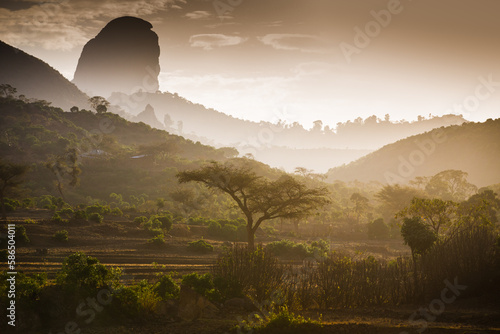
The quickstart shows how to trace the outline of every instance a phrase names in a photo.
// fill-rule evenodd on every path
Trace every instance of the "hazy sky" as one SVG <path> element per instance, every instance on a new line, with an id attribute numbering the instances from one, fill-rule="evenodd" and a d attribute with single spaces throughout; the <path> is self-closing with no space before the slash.
<path id="1" fill-rule="evenodd" d="M 68 78 L 72 79 L 79 55 L 85 43 L 92 38 L 112 19 L 126 15 L 137 16 L 151 22 L 160 39 L 161 55 L 160 90 L 177 93 L 192 101 L 244 119 L 276 121 L 282 119 L 288 122 L 298 121 L 308 128 L 318 119 L 331 126 L 337 122 L 375 114 L 382 118 L 388 112 L 392 119 L 414 120 L 418 115 L 462 113 L 470 120 L 482 120 L 500 117 L 500 1 L 496 0 L 365 0 L 193 0 L 67 0 L 46 2 L 14 0 L 0 0 L 0 39 L 46 61 Z"/>

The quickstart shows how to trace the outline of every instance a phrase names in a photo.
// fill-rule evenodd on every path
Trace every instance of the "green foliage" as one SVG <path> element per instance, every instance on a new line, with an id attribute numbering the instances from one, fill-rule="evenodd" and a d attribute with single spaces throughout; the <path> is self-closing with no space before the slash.
<path id="1" fill-rule="evenodd" d="M 114 268 L 109 268 L 101 264 L 99 260 L 96 258 L 88 256 L 82 252 L 76 252 L 67 257 L 64 261 L 62 267 L 58 272 L 56 282 L 64 288 L 74 292 L 93 293 L 101 288 L 110 288 L 114 287 L 118 284 L 121 274 L 121 270 Z"/>
<path id="2" fill-rule="evenodd" d="M 68 218 L 74 215 L 74 210 L 72 208 L 66 207 L 68 208 L 63 208 L 55 213 L 61 216 L 66 216 Z"/>
<path id="3" fill-rule="evenodd" d="M 159 277 L 159 281 L 154 286 L 156 293 L 164 300 L 173 299 L 177 299 L 179 296 L 180 288 L 178 284 L 174 281 L 171 275 L 163 275 Z"/>
<path id="4" fill-rule="evenodd" d="M 123 216 L 123 212 L 119 209 L 121 208 L 115 208 L 111 210 L 111 214 L 115 216 Z"/>
<path id="5" fill-rule="evenodd" d="M 110 207 L 106 205 L 96 204 L 89 206 L 85 209 L 86 213 L 90 215 L 93 213 L 97 213 L 101 215 L 109 214 L 111 211 Z"/>
<path id="6" fill-rule="evenodd" d="M 405 218 L 403 224 L 401 228 L 401 234 L 404 240 L 405 244 L 409 246 L 412 250 L 412 254 L 423 254 L 427 252 L 434 244 L 438 240 L 436 233 L 430 229 L 430 227 L 422 222 L 421 218 L 417 217 L 412 218 Z"/>
<path id="7" fill-rule="evenodd" d="M 208 253 L 213 252 L 214 246 L 202 239 L 188 243 L 188 245 L 187 249 L 194 252 L 201 253 Z"/>
<path id="8" fill-rule="evenodd" d="M 310 246 L 304 243 L 296 243 L 292 241 L 288 240 L 281 240 L 272 242 L 266 245 L 266 249 L 278 256 L 286 256 L 303 258 L 310 257 L 323 257 L 327 253 L 329 249 L 328 242 L 323 240 L 317 241 L 312 242 Z"/>
<path id="9" fill-rule="evenodd" d="M 208 226 L 212 223 L 215 222 L 214 220 L 202 217 L 191 217 L 187 220 L 187 224 L 190 225 L 195 225 Z"/>
<path id="10" fill-rule="evenodd" d="M 148 240 L 148 243 L 152 244 L 153 246 L 160 247 L 165 245 L 165 242 L 164 235 L 161 233 Z"/>
<path id="11" fill-rule="evenodd" d="M 85 210 L 78 210 L 74 212 L 73 218 L 75 219 L 79 219 L 86 220 L 88 219 L 88 215 Z"/>
<path id="12" fill-rule="evenodd" d="M 388 225 L 384 222 L 383 218 L 379 218 L 368 224 L 368 237 L 371 239 L 376 239 L 381 240 L 388 239 L 390 236 L 390 229 Z"/>
<path id="13" fill-rule="evenodd" d="M 257 333 L 268 333 L 277 334 L 281 333 L 286 334 L 292 334 L 313 333 L 320 330 L 323 326 L 320 322 L 307 319 L 300 315 L 296 315 L 290 312 L 287 307 L 280 307 L 278 312 L 272 312 L 267 319 L 268 320 L 261 323 L 253 327 L 255 328 Z"/>
<path id="14" fill-rule="evenodd" d="M 68 231 L 64 230 L 60 230 L 60 231 L 55 232 L 54 236 L 53 236 L 55 240 L 62 242 L 67 242 L 68 240 Z"/>
<path id="15" fill-rule="evenodd" d="M 38 299 L 39 295 L 43 288 L 47 283 L 47 275 L 46 273 L 27 275 L 21 274 L 23 273 L 18 273 L 16 280 L 16 293 L 19 299 L 23 299 L 26 301 L 32 302 Z"/>
<path id="16" fill-rule="evenodd" d="M 139 216 L 134 218 L 134 223 L 141 224 L 142 224 L 148 221 L 148 218 L 144 216 Z"/>
<path id="17" fill-rule="evenodd" d="M 26 229 L 23 225 L 16 225 L 15 228 L 15 232 L 16 242 L 21 243 L 30 243 L 30 240 L 27 234 Z"/>
<path id="18" fill-rule="evenodd" d="M 192 273 L 190 274 L 183 275 L 181 280 L 181 284 L 190 287 L 194 290 L 201 295 L 209 297 L 211 290 L 215 289 L 211 274 L 208 273 L 201 275 L 197 273 Z"/>
<path id="19" fill-rule="evenodd" d="M 100 214 L 96 212 L 90 214 L 88 220 L 97 223 L 102 223 L 103 221 L 103 216 Z"/>
<path id="20" fill-rule="evenodd" d="M 61 218 L 61 216 L 57 213 L 56 213 L 52 216 L 51 220 L 55 223 L 66 223 L 69 221 L 66 219 Z"/>
<path id="21" fill-rule="evenodd" d="M 38 224 L 36 223 L 38 222 L 33 219 L 30 218 L 26 219 L 22 222 L 25 224 Z"/>

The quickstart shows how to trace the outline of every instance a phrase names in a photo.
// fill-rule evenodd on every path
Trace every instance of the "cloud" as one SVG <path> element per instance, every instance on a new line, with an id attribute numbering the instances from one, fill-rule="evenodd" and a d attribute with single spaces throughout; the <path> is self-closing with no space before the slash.
<path id="1" fill-rule="evenodd" d="M 206 19 L 210 18 L 212 15 L 210 12 L 206 11 L 194 11 L 186 14 L 185 15 L 187 18 L 195 20 Z"/>
<path id="2" fill-rule="evenodd" d="M 185 4 L 187 0 L 116 0 L 112 1 L 92 0 L 82 0 L 76 1 L 63 0 L 50 2 L 39 3 L 31 7 L 14 11 L 0 7 L 0 39 L 17 47 L 26 46 L 40 46 L 46 49 L 55 50 L 70 50 L 76 47 L 80 47 L 97 34 L 100 28 L 104 27 L 106 23 L 115 18 L 127 15 L 142 17 L 146 16 L 157 15 Z"/>
<path id="3" fill-rule="evenodd" d="M 200 47 L 206 50 L 211 50 L 216 47 L 232 46 L 240 44 L 246 41 L 248 39 L 238 36 L 230 36 L 222 34 L 197 34 L 199 35 L 194 35 L 190 37 L 189 42 L 192 47 Z"/>
<path id="4" fill-rule="evenodd" d="M 302 34 L 269 34 L 258 38 L 263 44 L 271 46 L 275 49 L 280 50 L 299 51 L 309 53 L 325 53 L 330 52 L 330 48 L 327 45 L 326 41 L 318 36 Z"/>

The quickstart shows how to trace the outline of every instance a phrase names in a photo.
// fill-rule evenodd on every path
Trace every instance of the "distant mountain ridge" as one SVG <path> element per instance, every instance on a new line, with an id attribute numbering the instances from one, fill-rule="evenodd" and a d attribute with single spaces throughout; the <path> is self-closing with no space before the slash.
<path id="1" fill-rule="evenodd" d="M 352 181 L 357 180 L 363 182 L 375 181 L 392 184 L 397 183 L 404 184 L 418 176 L 431 176 L 448 169 L 457 169 L 468 173 L 470 182 L 480 187 L 500 183 L 500 119 L 494 120 L 490 119 L 483 123 L 468 122 L 458 126 L 443 127 L 421 134 L 409 137 L 388 145 L 357 160 L 346 165 L 330 169 L 327 174 L 328 180 Z"/>
<path id="2" fill-rule="evenodd" d="M 19 95 L 24 95 L 28 98 L 32 98 L 44 100 L 51 102 L 53 106 L 59 107 L 65 110 L 69 110 L 73 106 L 78 106 L 82 108 L 88 107 L 88 96 L 79 90 L 77 86 L 73 84 L 63 76 L 56 70 L 43 61 L 5 43 L 0 40 L 0 53 L 2 61 L 0 63 L 0 84 L 9 84 L 17 89 Z"/>

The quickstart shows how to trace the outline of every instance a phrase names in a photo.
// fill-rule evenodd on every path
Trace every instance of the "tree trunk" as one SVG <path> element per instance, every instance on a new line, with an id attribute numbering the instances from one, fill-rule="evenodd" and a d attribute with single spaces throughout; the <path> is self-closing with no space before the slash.
<path id="1" fill-rule="evenodd" d="M 57 187 L 62 199 L 63 199 L 63 200 L 66 204 L 67 202 L 62 190 L 62 186 L 61 182 L 58 182 L 58 186 Z"/>
<path id="2" fill-rule="evenodd" d="M 255 240 L 255 235 L 251 225 L 247 225 L 247 239 L 248 247 L 250 250 L 254 250 L 255 248 L 255 243 L 254 238 Z"/>

